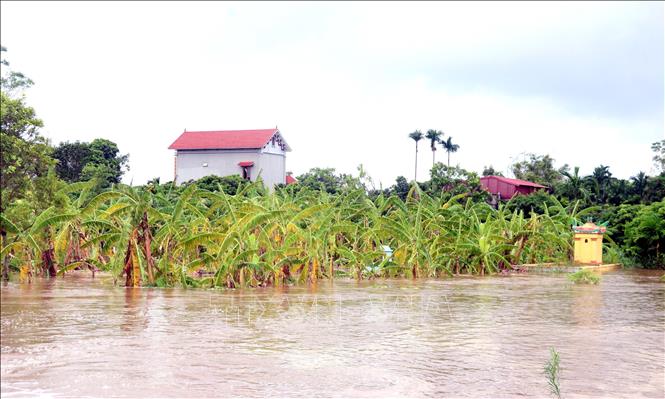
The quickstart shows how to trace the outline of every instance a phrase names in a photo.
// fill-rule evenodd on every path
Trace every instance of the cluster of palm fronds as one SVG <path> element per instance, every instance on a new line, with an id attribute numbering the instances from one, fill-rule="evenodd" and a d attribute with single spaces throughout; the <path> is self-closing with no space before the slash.
<path id="1" fill-rule="evenodd" d="M 319 191 L 279 189 L 268 195 L 255 185 L 246 185 L 235 195 L 202 190 L 193 185 L 176 195 L 155 194 L 148 188 L 117 187 L 88 200 L 86 184 L 77 183 L 68 186 L 69 195 L 80 193 L 65 206 L 56 209 L 52 207 L 37 216 L 29 228 L 20 229 L 4 216 L 1 220 L 5 235 L 1 251 L 4 263 L 26 275 L 65 273 L 78 267 L 107 270 L 128 285 L 230 287 L 276 285 L 344 276 L 360 279 L 371 277 L 426 277 L 457 274 L 478 274 L 493 273 L 519 263 L 566 262 L 571 256 L 571 225 L 580 218 L 577 207 L 557 204 L 542 215 L 508 212 L 505 207 L 494 209 L 486 204 L 465 200 L 463 195 L 447 199 L 428 196 L 414 184 L 405 202 L 394 196 L 371 200 L 363 190 L 352 190 L 336 196 Z M 383 245 L 395 250 L 390 257 L 383 252 Z"/>

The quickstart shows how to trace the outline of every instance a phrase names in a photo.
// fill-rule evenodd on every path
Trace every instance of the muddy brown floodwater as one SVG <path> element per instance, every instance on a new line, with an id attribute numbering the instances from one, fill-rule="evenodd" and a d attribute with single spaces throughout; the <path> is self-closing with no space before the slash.
<path id="1" fill-rule="evenodd" d="M 239 290 L 127 289 L 112 286 L 107 280 L 78 275 L 21 285 L 10 283 L 1 287 L 1 397 L 282 397 L 550 397 L 543 371 L 551 346 L 559 352 L 561 360 L 560 384 L 563 398 L 584 397 L 665 398 L 665 284 L 657 281 L 662 272 L 620 271 L 604 274 L 599 286 L 573 285 L 562 275 L 539 275 L 411 281 L 320 282 L 318 286 Z"/>

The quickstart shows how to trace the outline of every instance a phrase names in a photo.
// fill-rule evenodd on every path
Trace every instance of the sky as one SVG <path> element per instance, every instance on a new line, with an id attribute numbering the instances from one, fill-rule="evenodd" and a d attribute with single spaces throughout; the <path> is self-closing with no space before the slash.
<path id="1" fill-rule="evenodd" d="M 130 167 L 122 181 L 139 185 L 157 176 L 163 182 L 173 179 L 173 151 L 167 147 L 185 130 L 279 129 L 294 151 L 287 154 L 286 165 L 296 176 L 314 167 L 333 167 L 339 172 L 356 174 L 361 163 L 378 188 L 391 186 L 400 175 L 413 179 L 415 144 L 407 135 L 414 130 L 439 129 L 461 147 L 450 163 L 480 173 L 487 164 L 509 176 L 509 166 L 527 153 L 549 154 L 557 165 L 579 166 L 581 174 L 589 174 L 598 164 L 608 165 L 615 177 L 627 178 L 641 171 L 654 174 L 650 144 L 665 138 L 664 106 L 664 6 L 662 2 L 486 2 L 367 2 L 293 3 L 167 2 L 1 2 L 0 39 L 11 68 L 24 73 L 36 83 L 24 94 L 46 125 L 42 133 L 54 143 L 105 138 L 117 143 L 122 153 L 129 153 Z M 419 142 L 418 181 L 426 180 L 433 161 L 428 141 Z M 435 160 L 447 162 L 447 154 L 439 147 Z"/>

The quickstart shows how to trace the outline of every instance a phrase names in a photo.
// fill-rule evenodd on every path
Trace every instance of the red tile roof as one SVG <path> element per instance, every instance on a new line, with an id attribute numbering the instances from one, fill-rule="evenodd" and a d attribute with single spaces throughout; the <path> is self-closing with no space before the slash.
<path id="1" fill-rule="evenodd" d="M 493 178 L 503 182 L 517 186 L 524 186 L 540 188 L 546 188 L 548 187 L 533 182 L 517 179 L 508 178 L 500 176 L 485 176 L 481 177 L 481 181 L 482 180 L 490 178 Z"/>
<path id="2" fill-rule="evenodd" d="M 218 131 L 186 131 L 179 136 L 169 147 L 169 149 L 182 150 L 224 149 L 258 149 L 267 144 L 274 134 L 278 132 L 278 129 L 264 129 L 260 130 L 240 130 Z"/>
<path id="3" fill-rule="evenodd" d="M 244 167 L 249 167 L 254 165 L 254 162 L 252 161 L 242 161 L 238 163 L 239 166 Z"/>
<path id="4" fill-rule="evenodd" d="M 286 185 L 293 184 L 297 182 L 297 180 L 290 175 L 287 175 L 286 178 Z"/>

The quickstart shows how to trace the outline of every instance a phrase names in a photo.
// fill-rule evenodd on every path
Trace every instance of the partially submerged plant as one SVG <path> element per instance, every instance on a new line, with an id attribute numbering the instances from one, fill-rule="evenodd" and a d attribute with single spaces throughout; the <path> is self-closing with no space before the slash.
<path id="1" fill-rule="evenodd" d="M 550 391 L 553 395 L 560 399 L 561 397 L 559 382 L 559 373 L 560 369 L 559 360 L 559 355 L 554 348 L 550 348 L 550 358 L 546 364 L 544 368 L 544 373 L 546 374 Z"/>
<path id="2" fill-rule="evenodd" d="M 568 276 L 568 279 L 577 284 L 598 284 L 600 280 L 600 276 L 587 269 L 584 268 Z"/>

